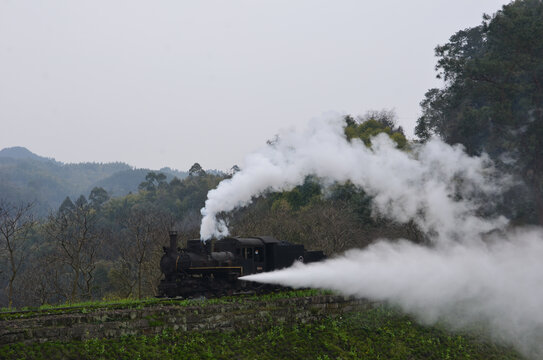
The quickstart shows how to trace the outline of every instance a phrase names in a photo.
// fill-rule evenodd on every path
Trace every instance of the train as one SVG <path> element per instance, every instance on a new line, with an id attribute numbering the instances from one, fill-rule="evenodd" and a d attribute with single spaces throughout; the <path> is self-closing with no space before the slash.
<path id="1" fill-rule="evenodd" d="M 291 266 L 296 261 L 307 263 L 320 261 L 326 258 L 322 251 L 309 251 L 302 245 L 279 240 L 270 236 L 244 237 L 228 237 L 204 242 L 199 239 L 188 240 L 186 248 L 178 248 L 177 231 L 170 231 L 170 242 L 169 247 L 163 247 L 164 253 L 160 262 L 160 267 L 163 277 L 158 287 L 158 297 L 177 297 L 188 298 L 207 297 L 217 297 L 257 291 L 261 290 L 267 286 L 240 280 L 241 276 L 271 271 Z"/>

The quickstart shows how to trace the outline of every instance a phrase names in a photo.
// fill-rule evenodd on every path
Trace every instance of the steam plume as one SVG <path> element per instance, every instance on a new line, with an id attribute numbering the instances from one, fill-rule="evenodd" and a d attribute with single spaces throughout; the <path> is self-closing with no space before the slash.
<path id="1" fill-rule="evenodd" d="M 373 201 L 376 211 L 402 222 L 414 219 L 424 231 L 436 233 L 435 239 L 443 241 L 464 239 L 471 234 L 482 233 L 507 224 L 504 218 L 483 221 L 474 215 L 478 208 L 474 193 L 491 195 L 499 190 L 498 183 L 490 181 L 493 166 L 487 157 L 474 158 L 467 156 L 459 146 L 451 147 L 438 140 L 433 140 L 409 153 L 397 149 L 387 135 L 382 134 L 372 140 L 373 144 L 371 149 L 358 139 L 348 142 L 343 133 L 343 122 L 341 116 L 312 120 L 304 131 L 283 132 L 274 144 L 248 156 L 242 170 L 210 192 L 202 212 L 203 217 L 200 232 L 203 241 L 212 237 L 223 237 L 229 233 L 225 223 L 216 220 L 216 214 L 250 204 L 253 198 L 267 192 L 288 190 L 302 183 L 307 175 L 315 175 L 325 184 L 350 181 L 375 197 Z M 463 198 L 462 202 L 453 200 L 459 196 Z"/>
<path id="2" fill-rule="evenodd" d="M 417 245 L 404 240 L 393 242 L 381 241 L 363 250 L 350 250 L 342 256 L 320 263 L 297 265 L 284 270 L 247 276 L 242 279 L 294 287 L 309 287 L 331 289 L 347 295 L 388 302 L 401 307 L 405 312 L 413 314 L 423 323 L 432 324 L 439 320 L 444 321 L 454 328 L 461 328 L 473 325 L 485 328 L 495 340 L 514 346 L 525 355 L 539 360 L 543 355 L 543 289 L 541 285 L 543 281 L 543 233 L 538 229 L 524 229 L 505 234 L 493 236 L 488 245 L 480 242 L 476 245 L 453 244 L 431 248 Z"/>
<path id="3" fill-rule="evenodd" d="M 298 287 L 310 287 L 332 289 L 344 294 L 393 303 L 428 324 L 441 320 L 456 328 L 483 324 L 494 338 L 513 345 L 528 357 L 543 358 L 543 231 L 537 228 L 510 229 L 504 217 L 482 218 L 479 214 L 482 200 L 496 198 L 509 179 L 498 179 L 488 157 L 468 157 L 460 146 L 451 147 L 438 140 L 433 140 L 408 152 L 397 150 L 386 134 L 373 138 L 371 150 L 358 140 L 345 141 L 341 117 L 313 120 L 305 131 L 292 131 L 281 134 L 276 143 L 248 156 L 242 170 L 210 192 L 202 213 L 201 237 L 223 236 L 228 233 L 226 225 L 215 220 L 218 213 L 248 205 L 254 197 L 270 191 L 288 190 L 302 183 L 307 175 L 316 175 L 325 185 L 349 180 L 373 196 L 374 211 L 400 222 L 414 220 L 433 243 L 429 246 L 422 246 L 403 240 L 382 240 L 363 250 L 351 250 L 341 256 L 319 263 L 300 265 L 274 272 L 247 276 L 242 279 Z"/>

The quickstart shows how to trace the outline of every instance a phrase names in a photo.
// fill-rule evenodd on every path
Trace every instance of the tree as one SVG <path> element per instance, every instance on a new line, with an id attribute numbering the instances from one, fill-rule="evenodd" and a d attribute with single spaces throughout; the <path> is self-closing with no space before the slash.
<path id="1" fill-rule="evenodd" d="M 131 210 L 129 216 L 121 220 L 124 228 L 119 250 L 120 257 L 116 268 L 112 274 L 118 283 L 122 283 L 126 292 L 125 295 L 130 296 L 135 292 L 139 300 L 145 292 L 149 294 L 150 292 L 143 289 L 143 283 L 144 279 L 152 279 L 161 275 L 159 274 L 154 277 L 153 273 L 157 273 L 159 269 L 158 264 L 161 253 L 161 247 L 163 240 L 168 238 L 167 234 L 172 222 L 171 218 L 158 209 L 148 204 L 142 204 L 142 206 L 134 206 Z M 156 288 L 156 284 L 151 280 L 152 286 L 152 292 Z"/>
<path id="2" fill-rule="evenodd" d="M 64 201 L 61 204 L 59 208 L 58 212 L 64 214 L 71 212 L 75 209 L 75 206 L 70 197 L 66 197 Z"/>
<path id="3" fill-rule="evenodd" d="M 162 187 L 167 186 L 167 178 L 165 174 L 161 173 L 156 173 L 151 171 L 147 173 L 146 177 L 144 182 L 140 183 L 139 188 L 141 190 L 153 191 L 157 189 Z"/>
<path id="4" fill-rule="evenodd" d="M 83 195 L 78 198 L 75 204 L 69 205 L 72 201 L 65 200 L 56 214 L 51 214 L 44 226 L 46 235 L 54 244 L 56 248 L 56 261 L 59 265 L 67 267 L 66 277 L 70 282 L 64 290 L 64 295 L 68 301 L 73 302 L 83 296 L 87 298 L 91 298 L 91 289 L 97 254 L 102 238 L 97 223 L 97 213 L 88 203 Z"/>
<path id="5" fill-rule="evenodd" d="M 189 170 L 189 176 L 202 176 L 206 174 L 206 173 L 203 169 L 199 163 L 194 163 Z"/>
<path id="6" fill-rule="evenodd" d="M 396 129 L 397 125 L 396 114 L 394 110 L 384 109 L 380 110 L 370 110 L 366 112 L 363 116 L 358 117 L 358 123 L 363 123 L 367 121 L 372 120 L 376 121 L 385 127 L 392 129 Z"/>
<path id="7" fill-rule="evenodd" d="M 18 287 L 18 295 L 17 300 L 18 304 L 26 306 L 32 306 L 50 304 L 57 302 L 65 297 L 64 282 L 65 284 L 64 274 L 58 262 L 58 256 L 56 256 L 53 249 L 38 249 L 27 259 L 28 265 L 22 270 L 20 284 Z M 44 247 L 48 247 L 47 243 Z"/>
<path id="8" fill-rule="evenodd" d="M 470 154 L 488 153 L 502 169 L 520 174 L 532 190 L 535 205 L 536 221 L 543 225 L 543 2 L 539 0 L 515 0 L 492 16 L 484 15 L 482 25 L 460 31 L 453 35 L 447 44 L 436 47 L 438 77 L 446 81 L 443 89 L 430 89 L 421 103 L 422 115 L 417 121 L 416 134 L 423 142 L 433 135 L 441 136 L 448 143 L 462 143 Z"/>
<path id="9" fill-rule="evenodd" d="M 11 307 L 13 303 L 14 282 L 25 259 L 29 253 L 28 249 L 29 233 L 35 223 L 31 212 L 33 207 L 32 203 L 21 204 L 17 206 L 0 199 L 0 245 L 6 254 L 9 266 L 8 293 L 8 307 Z"/>
<path id="10" fill-rule="evenodd" d="M 91 192 L 89 196 L 90 205 L 95 209 L 99 209 L 105 202 L 109 200 L 109 195 L 106 190 L 100 187 L 94 187 L 91 191 Z"/>
<path id="11" fill-rule="evenodd" d="M 359 138 L 364 142 L 366 146 L 371 146 L 371 138 L 381 133 L 385 133 L 394 141 L 395 141 L 399 149 L 405 149 L 407 145 L 407 141 L 402 128 L 396 126 L 396 116 L 393 110 L 386 110 L 376 111 L 368 111 L 364 116 L 358 117 L 356 121 L 352 116 L 348 115 L 344 118 L 346 124 L 345 133 L 348 139 Z"/>
<path id="12" fill-rule="evenodd" d="M 356 244 L 357 226 L 352 226 L 355 218 L 348 203 L 344 201 L 330 201 L 328 202 L 320 202 L 307 209 L 305 216 L 301 217 L 300 222 L 304 233 L 315 242 L 313 246 L 324 251 L 327 254 L 336 254 L 344 251 L 355 245 L 361 246 L 361 243 Z"/>
<path id="13" fill-rule="evenodd" d="M 241 169 L 238 165 L 234 165 L 234 167 L 233 165 L 229 172 L 229 175 L 233 176 L 235 174 L 240 171 L 241 171 Z"/>

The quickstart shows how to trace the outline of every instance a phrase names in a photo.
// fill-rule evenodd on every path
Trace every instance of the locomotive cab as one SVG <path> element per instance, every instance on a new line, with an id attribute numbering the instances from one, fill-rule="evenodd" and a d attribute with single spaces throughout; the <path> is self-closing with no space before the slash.
<path id="1" fill-rule="evenodd" d="M 238 238 L 235 248 L 235 253 L 237 260 L 238 258 L 241 266 L 242 266 L 244 275 L 251 274 L 264 271 L 266 262 L 265 251 L 264 245 L 260 239 L 254 238 L 250 238 L 244 239 Z"/>

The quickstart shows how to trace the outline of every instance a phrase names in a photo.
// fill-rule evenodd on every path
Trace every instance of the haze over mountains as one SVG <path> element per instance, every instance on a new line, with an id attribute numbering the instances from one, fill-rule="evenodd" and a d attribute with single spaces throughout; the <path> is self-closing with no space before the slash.
<path id="1" fill-rule="evenodd" d="M 123 162 L 105 163 L 84 163 L 66 164 L 53 159 L 40 156 L 23 147 L 11 147 L 0 150 L 0 198 L 15 203 L 22 202 L 34 202 L 37 215 L 45 215 L 52 209 L 56 209 L 66 197 L 76 198 L 82 194 L 87 197 L 94 187 L 103 187 L 110 196 L 122 196 L 138 190 L 138 185 L 142 182 L 149 171 L 158 171 L 167 175 L 168 181 L 175 177 L 182 179 L 188 175 L 188 171 L 180 171 L 169 168 L 163 168 L 158 170 L 144 169 L 137 169 Z"/>

